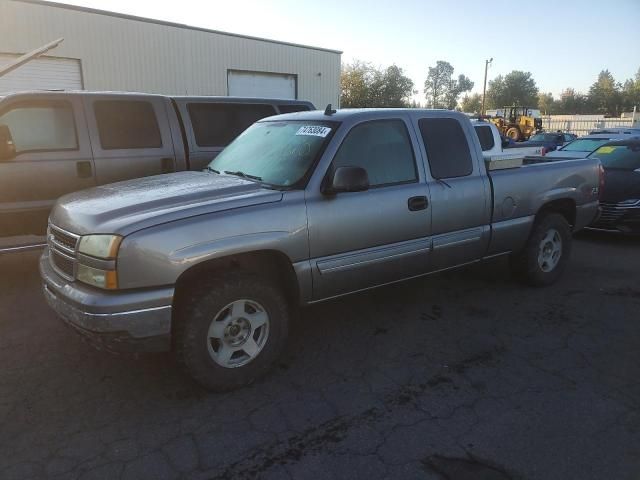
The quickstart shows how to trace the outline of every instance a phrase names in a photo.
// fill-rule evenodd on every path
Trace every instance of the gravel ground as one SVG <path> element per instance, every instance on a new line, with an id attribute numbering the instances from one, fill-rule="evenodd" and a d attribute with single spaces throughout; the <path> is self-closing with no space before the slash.
<path id="1" fill-rule="evenodd" d="M 115 356 L 94 351 L 55 317 L 42 298 L 36 266 L 38 252 L 0 256 L 0 479 L 140 479 L 321 478 L 484 479 L 639 479 L 640 475 L 640 240 L 584 233 L 576 238 L 570 267 L 558 285 L 544 289 L 525 288 L 511 281 L 504 259 L 355 296 L 305 309 L 280 362 L 266 378 L 247 388 L 227 394 L 208 394 L 180 373 L 170 354 Z"/>

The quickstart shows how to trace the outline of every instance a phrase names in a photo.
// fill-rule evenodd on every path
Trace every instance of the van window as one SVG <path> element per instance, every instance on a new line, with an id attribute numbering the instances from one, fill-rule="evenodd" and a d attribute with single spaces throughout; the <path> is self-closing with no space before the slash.
<path id="1" fill-rule="evenodd" d="M 22 102 L 13 106 L 7 111 L 0 115 L 0 124 L 8 125 L 17 153 L 43 151 L 78 150 L 78 145 L 73 110 L 71 104 L 65 101 L 38 101 L 36 102 Z"/>
<path id="2" fill-rule="evenodd" d="M 276 114 L 275 108 L 271 105 L 265 104 L 215 103 L 189 103 L 187 107 L 190 117 L 197 145 L 201 147 L 225 147 L 252 124 L 258 120 Z"/>
<path id="3" fill-rule="evenodd" d="M 342 143 L 333 160 L 333 168 L 344 166 L 351 166 L 362 167 L 367 171 L 371 187 L 413 182 L 417 181 L 417 173 L 413 150 L 406 126 L 402 120 L 377 120 L 360 124 L 352 128 Z"/>
<path id="4" fill-rule="evenodd" d="M 280 113 L 284 114 L 285 113 L 291 113 L 303 111 L 309 111 L 310 109 L 308 105 L 300 104 L 285 104 L 283 105 L 278 105 L 278 110 L 279 108 Z"/>
<path id="5" fill-rule="evenodd" d="M 432 176 L 436 179 L 460 177 L 470 175 L 474 169 L 467 139 L 459 122 L 453 118 L 425 118 L 419 120 L 419 126 L 425 147 Z"/>
<path id="6" fill-rule="evenodd" d="M 100 100 L 93 103 L 101 146 L 103 150 L 125 149 L 162 148 L 161 134 L 152 104 L 146 101 L 114 100 Z"/>
<path id="7" fill-rule="evenodd" d="M 493 133 L 489 125 L 484 125 L 480 126 L 476 125 L 474 127 L 478 137 L 481 145 L 482 151 L 488 151 L 492 149 L 495 145 Z"/>

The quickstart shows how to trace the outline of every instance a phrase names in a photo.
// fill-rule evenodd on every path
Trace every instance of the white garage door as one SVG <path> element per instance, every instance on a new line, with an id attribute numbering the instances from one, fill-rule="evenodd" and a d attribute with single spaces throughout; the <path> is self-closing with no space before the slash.
<path id="1" fill-rule="evenodd" d="M 80 61 L 76 59 L 69 59 L 45 57 L 41 57 L 32 60 L 0 78 L 0 93 L 5 92 L 24 90 L 58 89 L 71 90 L 83 89 Z M 0 68 L 15 60 L 19 55 L 0 54 Z"/>
<path id="2" fill-rule="evenodd" d="M 277 98 L 282 99 L 296 99 L 296 75 L 284 74 L 278 74 L 228 70 L 228 96 Z"/>

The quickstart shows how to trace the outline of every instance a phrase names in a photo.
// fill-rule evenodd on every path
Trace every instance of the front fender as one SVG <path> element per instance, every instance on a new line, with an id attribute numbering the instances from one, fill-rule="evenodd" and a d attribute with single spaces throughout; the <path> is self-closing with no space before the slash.
<path id="1" fill-rule="evenodd" d="M 292 264 L 308 259 L 308 236 L 304 198 L 299 196 L 300 201 L 295 200 L 276 204 L 262 205 L 195 217 L 160 225 L 131 234 L 124 239 L 117 260 L 118 280 L 120 288 L 146 288 L 165 285 L 173 285 L 183 272 L 200 263 L 227 256 L 258 251 L 271 250 L 277 251 L 289 258 Z"/>

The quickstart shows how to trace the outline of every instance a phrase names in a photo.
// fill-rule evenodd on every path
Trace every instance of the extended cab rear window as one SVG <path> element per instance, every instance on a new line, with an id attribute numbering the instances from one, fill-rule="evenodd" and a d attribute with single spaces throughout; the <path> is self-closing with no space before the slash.
<path id="1" fill-rule="evenodd" d="M 162 148 L 162 139 L 158 124 L 152 104 L 146 101 L 114 100 L 100 100 L 93 103 L 99 137 L 102 149 L 107 150 L 120 149 Z"/>
<path id="2" fill-rule="evenodd" d="M 196 144 L 201 147 L 225 147 L 241 133 L 258 120 L 273 115 L 277 113 L 274 107 L 268 104 L 215 103 L 189 103 L 187 106 L 195 137 Z"/>
<path id="3" fill-rule="evenodd" d="M 493 134 L 489 125 L 476 125 L 474 127 L 478 137 L 481 145 L 482 151 L 488 151 L 492 149 L 495 145 Z"/>
<path id="4" fill-rule="evenodd" d="M 419 120 L 419 127 L 425 147 L 432 176 L 436 179 L 460 177 L 470 175 L 473 170 L 473 165 L 468 142 L 460 123 L 455 118 L 424 118 Z"/>

